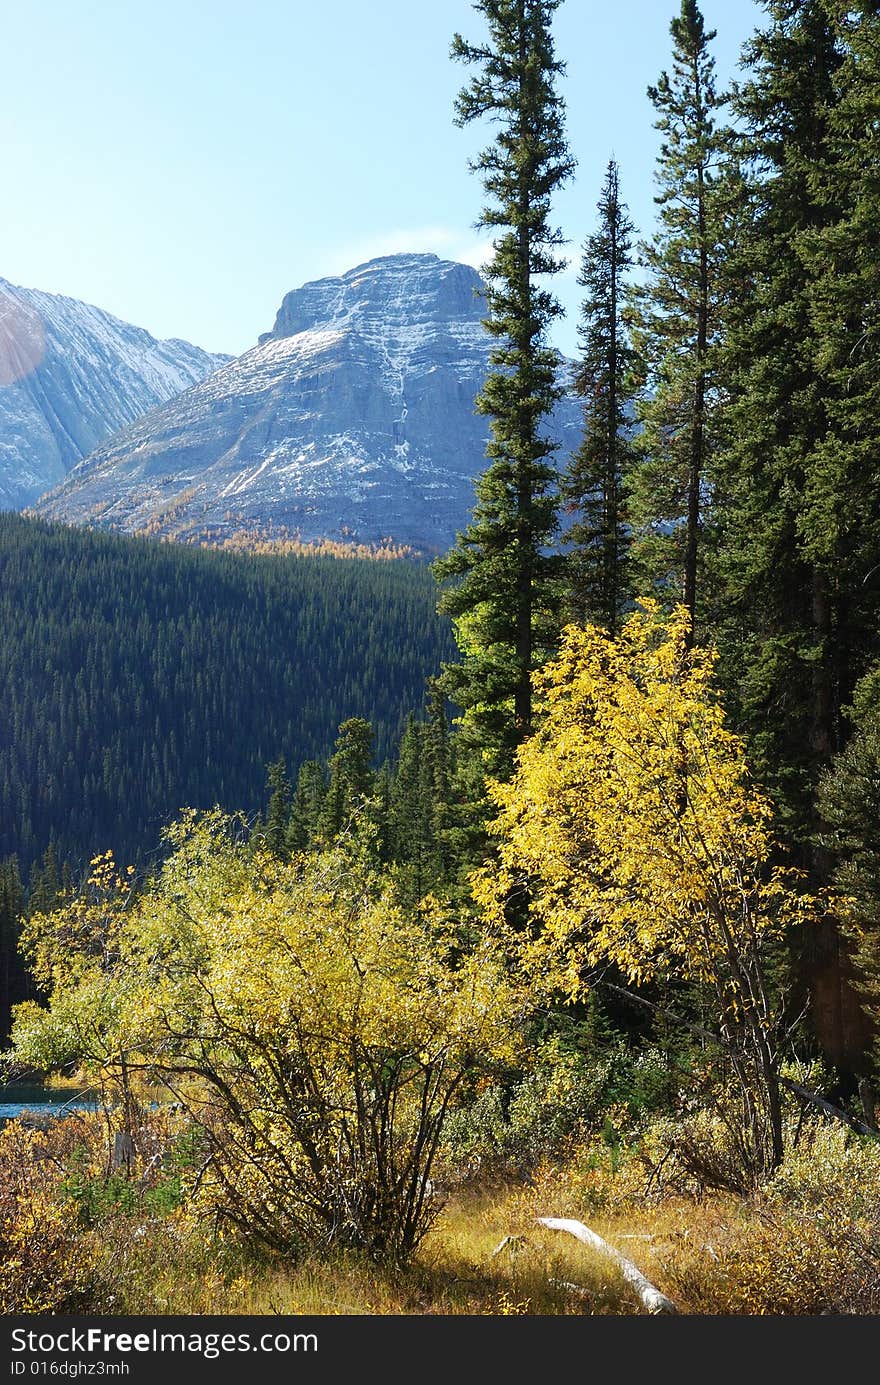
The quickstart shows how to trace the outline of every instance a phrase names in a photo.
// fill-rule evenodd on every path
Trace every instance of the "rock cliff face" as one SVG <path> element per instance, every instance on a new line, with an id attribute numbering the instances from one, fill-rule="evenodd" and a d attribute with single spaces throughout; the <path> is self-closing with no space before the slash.
<path id="1" fill-rule="evenodd" d="M 121 427 L 184 390 L 230 358 L 226 355 L 213 355 L 180 340 L 157 341 L 149 333 L 77 300 L 14 286 L 0 278 L 0 509 L 21 509 L 64 478 L 75 464 Z"/>
<path id="2" fill-rule="evenodd" d="M 480 323 L 485 311 L 479 275 L 470 267 L 421 253 L 375 259 L 340 276 L 309 283 L 285 296 L 274 325 L 256 347 L 116 435 L 73 470 L 67 479 L 34 508 L 44 516 L 105 526 L 127 532 L 148 531 L 180 538 L 244 530 L 288 533 L 305 540 L 350 538 L 366 544 L 390 539 L 428 553 L 446 550 L 467 522 L 474 501 L 473 480 L 486 467 L 487 418 L 474 413 L 474 401 L 487 372 L 491 340 Z M 549 425 L 565 456 L 577 443 L 581 415 L 576 400 L 564 399 Z"/>

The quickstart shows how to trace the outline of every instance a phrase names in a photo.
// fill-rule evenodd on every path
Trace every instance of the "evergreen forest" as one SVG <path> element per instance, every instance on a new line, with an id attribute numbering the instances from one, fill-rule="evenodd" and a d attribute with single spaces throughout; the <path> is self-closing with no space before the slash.
<path id="1" fill-rule="evenodd" d="M 435 590 L 428 570 L 418 564 L 329 557 L 255 556 L 120 538 L 6 514 L 0 516 L 0 684 L 0 857 L 15 856 L 24 879 L 49 848 L 79 876 L 93 854 L 110 848 L 124 861 L 145 865 L 158 850 L 161 831 L 183 806 L 236 806 L 253 813 L 261 806 L 268 765 L 281 754 L 293 761 L 329 757 L 339 725 L 348 717 L 370 716 L 377 757 L 386 758 L 402 732 L 408 713 L 422 704 L 425 683 L 452 649 L 447 623 L 435 614 Z"/>

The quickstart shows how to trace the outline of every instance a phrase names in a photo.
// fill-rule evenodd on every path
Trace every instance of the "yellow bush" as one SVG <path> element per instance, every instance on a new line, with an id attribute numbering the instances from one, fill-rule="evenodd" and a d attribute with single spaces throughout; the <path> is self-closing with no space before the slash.
<path id="1" fill-rule="evenodd" d="M 0 1312 L 7 1314 L 75 1312 L 87 1302 L 90 1284 L 89 1260 L 82 1255 L 78 1242 L 76 1209 L 58 1196 L 59 1166 L 50 1156 L 50 1141 L 45 1132 L 28 1128 L 18 1121 L 9 1122 L 0 1132 Z"/>
<path id="2" fill-rule="evenodd" d="M 875 1141 L 858 1139 L 842 1127 L 821 1124 L 813 1128 L 785 1161 L 760 1198 L 743 1203 L 742 1212 L 715 1249 L 715 1257 L 678 1261 L 672 1272 L 678 1290 L 696 1312 L 755 1315 L 860 1314 L 880 1312 L 880 1145 Z"/>

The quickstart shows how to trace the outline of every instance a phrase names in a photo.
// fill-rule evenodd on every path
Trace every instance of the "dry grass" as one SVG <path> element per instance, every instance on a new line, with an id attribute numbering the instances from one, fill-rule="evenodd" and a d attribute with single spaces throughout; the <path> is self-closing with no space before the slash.
<path id="1" fill-rule="evenodd" d="M 450 1202 L 409 1268 L 396 1271 L 354 1255 L 308 1260 L 297 1265 L 243 1260 L 232 1250 L 226 1258 L 209 1253 L 201 1241 L 178 1230 L 175 1241 L 167 1221 L 152 1237 L 142 1236 L 135 1242 L 111 1238 L 103 1228 L 100 1254 L 116 1295 L 102 1307 L 115 1313 L 289 1315 L 644 1315 L 646 1310 L 612 1260 L 594 1253 L 574 1239 L 535 1225 L 535 1206 L 550 1215 L 560 1210 L 555 1204 L 541 1204 L 539 1189 L 511 1188 L 483 1193 L 473 1191 Z M 712 1254 L 711 1246 L 726 1230 L 731 1208 L 717 1202 L 698 1206 L 679 1200 L 627 1215 L 591 1217 L 588 1223 L 687 1311 L 693 1310 L 682 1298 L 671 1265 Z"/>
<path id="2" fill-rule="evenodd" d="M 520 1181 L 456 1187 L 409 1267 L 396 1270 L 353 1254 L 306 1258 L 297 1263 L 262 1256 L 197 1218 L 185 1202 L 151 1202 L 162 1178 L 153 1160 L 152 1185 L 133 1206 L 78 1198 L 79 1221 L 70 1202 L 71 1168 L 100 1190 L 106 1167 L 107 1135 L 100 1116 L 77 1116 L 56 1124 L 45 1135 L 11 1123 L 0 1138 L 0 1170 L 7 1193 L 0 1249 L 4 1311 L 59 1311 L 71 1296 L 86 1311 L 109 1314 L 372 1315 L 645 1315 L 646 1310 L 613 1260 L 535 1222 L 540 1215 L 580 1219 L 636 1265 L 685 1314 L 699 1315 L 880 1314 L 880 1151 L 875 1143 L 854 1141 L 845 1130 L 818 1127 L 800 1143 L 762 1196 L 701 1195 L 664 1159 L 662 1180 L 657 1175 L 659 1146 L 649 1155 L 649 1144 L 613 1157 L 600 1143 L 581 1147 L 566 1162 L 548 1163 Z M 145 1155 L 172 1132 L 168 1113 L 154 1112 L 143 1141 Z M 41 1229 L 51 1226 L 53 1236 L 34 1239 L 34 1214 L 39 1209 Z"/>

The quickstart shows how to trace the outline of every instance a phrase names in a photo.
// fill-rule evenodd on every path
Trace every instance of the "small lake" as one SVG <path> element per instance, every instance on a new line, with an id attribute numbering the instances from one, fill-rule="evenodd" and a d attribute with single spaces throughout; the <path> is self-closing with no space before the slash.
<path id="1" fill-rule="evenodd" d="M 70 1088 L 57 1088 L 29 1083 L 0 1084 L 0 1122 L 24 1115 L 39 1117 L 63 1115 L 72 1110 L 97 1109 L 96 1099 Z"/>

